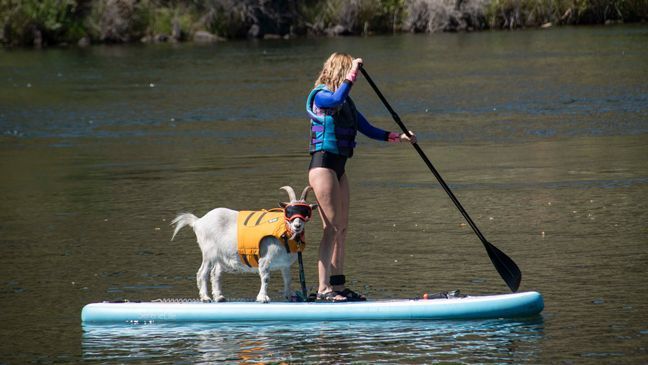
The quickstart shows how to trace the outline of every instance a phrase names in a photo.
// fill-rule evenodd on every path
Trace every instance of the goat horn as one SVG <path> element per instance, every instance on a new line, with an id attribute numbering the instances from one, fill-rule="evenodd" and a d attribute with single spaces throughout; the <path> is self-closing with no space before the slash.
<path id="1" fill-rule="evenodd" d="M 313 189 L 312 188 L 311 186 L 306 186 L 303 191 L 301 195 L 301 196 L 300 200 L 305 201 L 309 191 Z"/>
<path id="2" fill-rule="evenodd" d="M 279 189 L 281 190 L 285 190 L 288 194 L 291 202 L 296 201 L 296 196 L 294 191 L 292 187 L 288 186 L 284 186 Z"/>

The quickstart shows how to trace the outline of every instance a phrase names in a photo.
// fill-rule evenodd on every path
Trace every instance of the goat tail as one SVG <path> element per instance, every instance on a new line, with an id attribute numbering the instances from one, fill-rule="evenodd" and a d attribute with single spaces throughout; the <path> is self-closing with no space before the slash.
<path id="1" fill-rule="evenodd" d="M 171 223 L 171 225 L 175 225 L 175 229 L 171 239 L 172 241 L 176 235 L 180 230 L 182 228 L 187 225 L 193 227 L 195 223 L 198 219 L 196 216 L 190 213 L 182 213 L 177 216 Z"/>

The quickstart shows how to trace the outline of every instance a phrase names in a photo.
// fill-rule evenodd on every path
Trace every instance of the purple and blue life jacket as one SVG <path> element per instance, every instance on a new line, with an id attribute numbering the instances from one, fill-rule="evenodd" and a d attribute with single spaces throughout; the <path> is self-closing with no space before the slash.
<path id="1" fill-rule="evenodd" d="M 313 89 L 307 98 L 306 107 L 307 112 L 311 120 L 311 130 L 310 153 L 321 151 L 325 151 L 349 157 L 353 156 L 353 150 L 356 144 L 355 139 L 358 129 L 358 113 L 354 104 L 350 97 L 347 97 L 343 103 L 337 107 L 333 108 L 320 108 L 315 105 L 315 95 L 322 90 L 327 90 L 326 86 L 322 84 Z"/>

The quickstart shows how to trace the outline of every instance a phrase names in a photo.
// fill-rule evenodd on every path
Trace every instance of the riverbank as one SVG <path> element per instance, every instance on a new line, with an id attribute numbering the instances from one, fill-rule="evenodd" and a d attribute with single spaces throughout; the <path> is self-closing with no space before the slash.
<path id="1" fill-rule="evenodd" d="M 200 1 L 178 0 L 30 0 L 15 1 L 0 0 L 0 42 L 6 46 L 41 46 L 75 44 L 84 46 L 95 43 L 172 42 L 192 41 L 209 43 L 238 38 L 288 38 L 302 36 L 333 36 L 378 34 L 404 32 L 456 32 L 582 24 L 603 24 L 648 21 L 648 2 L 644 0 L 358 0 L 351 1 L 335 0 L 279 0 L 267 1 L 245 0 L 241 1 L 223 0 Z"/>

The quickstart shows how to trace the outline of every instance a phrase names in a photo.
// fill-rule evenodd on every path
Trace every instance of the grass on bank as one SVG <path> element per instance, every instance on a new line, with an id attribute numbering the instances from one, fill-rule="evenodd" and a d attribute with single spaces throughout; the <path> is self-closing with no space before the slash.
<path id="1" fill-rule="evenodd" d="M 143 39 L 189 41 L 197 31 L 205 31 L 227 38 L 234 38 L 295 35 L 350 35 L 374 33 L 408 32 L 468 31 L 490 29 L 510 29 L 545 25 L 582 24 L 603 24 L 611 22 L 643 22 L 648 20 L 648 0 L 236 0 L 0 0 L 0 42 L 6 45 L 33 45 L 37 46 L 66 43 L 73 44 L 84 38 L 87 43 L 136 42 Z"/>

